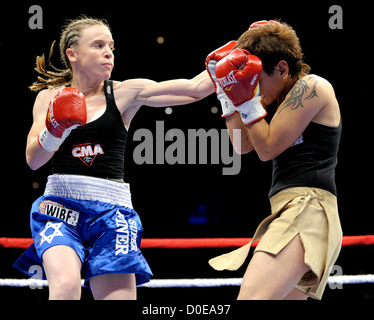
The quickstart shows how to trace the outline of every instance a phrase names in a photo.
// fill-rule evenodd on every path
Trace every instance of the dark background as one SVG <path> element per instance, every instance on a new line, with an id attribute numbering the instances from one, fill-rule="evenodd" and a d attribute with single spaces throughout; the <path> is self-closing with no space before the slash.
<path id="1" fill-rule="evenodd" d="M 47 53 L 53 40 L 58 40 L 62 25 L 67 18 L 75 18 L 81 14 L 107 19 L 111 27 L 115 44 L 115 67 L 111 79 L 147 78 L 157 81 L 179 78 L 192 78 L 203 70 L 205 58 L 211 51 L 240 36 L 256 20 L 280 18 L 294 27 L 300 39 L 306 61 L 312 68 L 311 72 L 328 79 L 333 85 L 340 104 L 343 121 L 343 131 L 336 178 L 341 219 L 344 235 L 373 234 L 373 214 L 371 205 L 373 173 L 371 163 L 373 105 L 369 88 L 372 65 L 372 34 L 368 1 L 334 1 L 304 2 L 300 1 L 270 2 L 232 1 L 216 5 L 209 1 L 189 2 L 163 1 L 130 3 L 117 1 L 95 2 L 76 1 L 71 3 L 15 1 L 2 6 L 0 45 L 2 116 L 2 199 L 0 237 L 30 237 L 29 212 L 32 202 L 43 193 L 47 177 L 50 172 L 50 164 L 32 172 L 25 163 L 26 138 L 32 122 L 32 108 L 36 94 L 26 88 L 37 78 L 33 69 L 36 55 Z M 146 128 L 154 132 L 157 121 L 164 121 L 165 129 L 178 128 L 187 133 L 187 129 L 225 129 L 225 121 L 211 111 L 211 107 L 219 105 L 216 96 L 212 95 L 197 103 L 173 108 L 173 114 L 167 115 L 163 108 L 142 107 L 132 122 L 127 143 L 125 167 L 125 179 L 131 186 L 133 205 L 143 221 L 143 238 L 204 237 L 251 237 L 260 221 L 269 213 L 268 193 L 271 176 L 271 163 L 262 163 L 254 153 L 241 156 L 241 171 L 237 176 L 222 176 L 224 164 L 212 165 L 137 165 L 132 158 L 133 150 L 140 142 L 132 141 L 133 134 L 137 129 Z M 245 271 L 218 273 L 209 268 L 206 260 L 228 249 L 164 250 L 147 249 L 144 253 L 152 268 L 156 278 L 227 277 L 241 277 Z M 374 273 L 372 257 L 373 247 L 343 247 L 338 263 L 346 274 Z M 230 300 L 235 299 L 239 288 L 201 289 L 148 289 L 140 288 L 139 299 L 158 299 L 157 290 L 172 299 L 181 299 L 185 297 L 205 298 L 216 293 Z M 325 299 L 373 299 L 373 285 L 345 285 L 343 290 L 326 290 Z M 24 250 L 1 248 L 0 278 L 23 278 L 22 274 L 12 268 L 12 263 Z M 0 297 L 7 298 L 44 299 L 47 295 L 47 289 L 40 290 L 0 288 Z M 343 30 L 330 30 L 328 23 L 331 16 L 328 11 L 332 4 L 339 4 L 343 9 Z M 30 17 L 29 6 L 39 4 L 43 10 L 43 30 L 31 30 L 28 25 Z M 58 50 L 52 60 L 58 66 Z M 166 41 L 159 45 L 156 39 L 161 36 Z M 90 300 L 90 293 L 85 290 L 83 297 Z"/>

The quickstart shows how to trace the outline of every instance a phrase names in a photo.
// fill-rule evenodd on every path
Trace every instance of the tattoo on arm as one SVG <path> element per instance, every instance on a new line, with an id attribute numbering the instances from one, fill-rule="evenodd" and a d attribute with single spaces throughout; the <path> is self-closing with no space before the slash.
<path id="1" fill-rule="evenodd" d="M 310 100 L 315 97 L 318 97 L 317 93 L 316 88 L 318 81 L 316 81 L 313 86 L 312 93 L 311 91 L 310 95 L 305 98 L 306 100 Z"/>
<path id="2" fill-rule="evenodd" d="M 288 108 L 291 108 L 291 110 L 295 110 L 299 108 L 299 107 L 303 108 L 303 99 L 306 100 L 310 100 L 314 98 L 314 97 L 318 97 L 317 91 L 316 89 L 318 81 L 315 82 L 313 86 L 312 90 L 310 94 L 304 98 L 304 96 L 310 88 L 309 87 L 307 82 L 303 79 L 300 79 L 294 86 L 291 91 L 290 90 L 289 96 L 284 102 L 279 112 L 279 113 Z M 309 77 L 308 81 L 311 79 Z"/>

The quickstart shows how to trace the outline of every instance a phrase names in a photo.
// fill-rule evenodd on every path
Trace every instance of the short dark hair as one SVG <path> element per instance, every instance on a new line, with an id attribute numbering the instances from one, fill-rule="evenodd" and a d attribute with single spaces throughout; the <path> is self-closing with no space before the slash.
<path id="1" fill-rule="evenodd" d="M 272 75 L 275 67 L 279 61 L 283 60 L 286 61 L 289 67 L 289 73 L 293 76 L 299 77 L 300 74 L 309 74 L 310 68 L 303 60 L 303 54 L 299 40 L 294 29 L 286 23 L 277 21 L 279 23 L 271 23 L 263 24 L 253 28 L 251 28 L 242 34 L 237 43 L 236 48 L 242 48 L 247 50 L 252 54 L 257 56 L 263 62 L 263 69 L 268 75 Z"/>

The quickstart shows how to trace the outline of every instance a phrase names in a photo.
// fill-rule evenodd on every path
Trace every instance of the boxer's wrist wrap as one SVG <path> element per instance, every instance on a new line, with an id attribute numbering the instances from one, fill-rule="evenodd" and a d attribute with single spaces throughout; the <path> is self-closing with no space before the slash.
<path id="1" fill-rule="evenodd" d="M 259 96 L 255 96 L 255 97 L 239 106 L 236 108 L 241 116 L 242 120 L 245 125 L 249 125 L 254 123 L 264 118 L 267 114 L 266 110 L 263 107 L 261 103 L 261 97 Z"/>
<path id="2" fill-rule="evenodd" d="M 231 101 L 226 95 L 220 87 L 218 90 L 217 88 L 217 97 L 221 104 L 222 109 L 222 113 L 221 117 L 224 118 L 228 117 L 232 115 L 237 112 L 236 108 L 235 107 Z"/>
<path id="3" fill-rule="evenodd" d="M 53 136 L 47 129 L 48 128 L 44 128 L 40 133 L 38 137 L 38 141 L 40 146 L 44 149 L 49 152 L 56 152 L 59 148 L 62 143 L 63 143 L 64 139 Z"/>
<path id="4" fill-rule="evenodd" d="M 220 86 L 216 83 L 215 69 L 217 62 L 218 61 L 210 60 L 207 66 L 212 79 L 215 84 L 215 86 L 217 98 L 220 102 L 222 110 L 222 118 L 225 118 L 230 116 L 237 112 L 235 107 L 231 101 L 224 92 Z"/>

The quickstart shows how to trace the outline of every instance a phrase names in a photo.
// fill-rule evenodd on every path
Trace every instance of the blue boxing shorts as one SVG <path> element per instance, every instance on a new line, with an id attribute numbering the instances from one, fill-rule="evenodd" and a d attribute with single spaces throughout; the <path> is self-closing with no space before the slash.
<path id="1" fill-rule="evenodd" d="M 42 255 L 48 249 L 56 245 L 64 245 L 73 249 L 79 257 L 82 263 L 82 269 L 86 287 L 90 287 L 88 281 L 92 277 L 106 274 L 123 273 L 134 273 L 136 277 L 136 284 L 140 285 L 150 281 L 151 270 L 140 249 L 142 226 L 139 216 L 132 207 L 129 184 L 97 178 L 74 175 L 54 175 L 49 177 L 44 195 L 33 203 L 31 211 L 31 229 L 34 242 L 17 260 L 14 267 L 32 277 L 36 266 L 43 268 Z M 43 270 L 43 279 L 47 279 Z"/>

